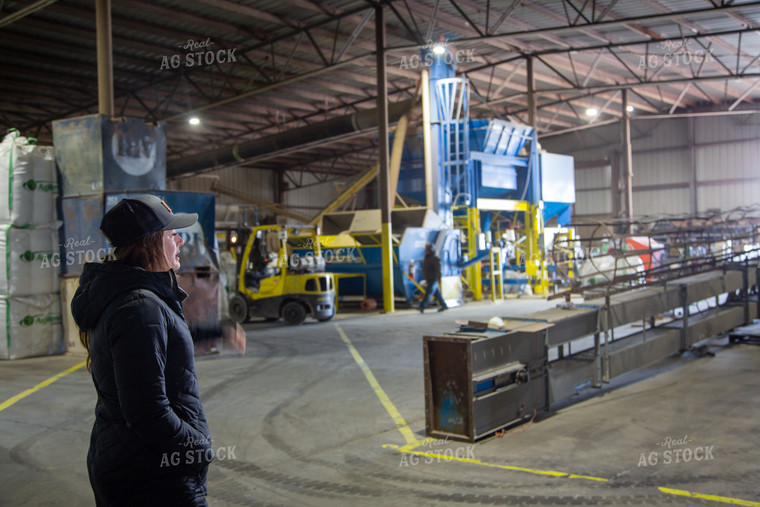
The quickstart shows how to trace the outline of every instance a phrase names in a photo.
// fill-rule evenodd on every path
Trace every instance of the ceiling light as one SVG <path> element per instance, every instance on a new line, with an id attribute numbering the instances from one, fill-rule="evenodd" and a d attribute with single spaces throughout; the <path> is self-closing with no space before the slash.
<path id="1" fill-rule="evenodd" d="M 628 105 L 626 108 L 626 109 L 628 112 L 632 112 L 634 111 L 634 107 L 632 105 Z"/>
<path id="2" fill-rule="evenodd" d="M 432 50 L 432 52 L 436 55 L 443 55 L 446 51 L 445 47 L 441 45 L 435 45 Z"/>
<path id="3" fill-rule="evenodd" d="M 596 108 L 591 107 L 586 110 L 586 114 L 587 116 L 592 117 L 597 116 L 599 112 L 598 111 Z"/>
<path id="4" fill-rule="evenodd" d="M 189 119 L 188 123 L 191 125 L 199 125 L 200 123 L 200 119 L 196 117 L 193 117 Z"/>

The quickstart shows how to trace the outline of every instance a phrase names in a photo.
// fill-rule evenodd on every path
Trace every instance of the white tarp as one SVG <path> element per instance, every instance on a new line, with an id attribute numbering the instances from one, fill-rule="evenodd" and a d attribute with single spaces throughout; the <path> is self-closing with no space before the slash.
<path id="1" fill-rule="evenodd" d="M 0 359 L 19 359 L 19 358 L 60 354 L 64 352 L 63 330 L 60 299 L 57 294 L 48 294 L 39 296 L 0 296 Z"/>
<path id="2" fill-rule="evenodd" d="M 15 130 L 5 136 L 0 145 L 0 222 L 21 226 L 32 224 L 48 224 L 56 219 L 55 203 L 58 192 L 54 152 L 51 146 L 36 146 L 33 139 L 23 137 Z"/>
<path id="3" fill-rule="evenodd" d="M 60 258 L 58 243 L 58 229 L 60 222 L 47 225 L 25 228 L 18 228 L 8 224 L 0 224 L 0 295 L 25 296 L 59 292 Z"/>

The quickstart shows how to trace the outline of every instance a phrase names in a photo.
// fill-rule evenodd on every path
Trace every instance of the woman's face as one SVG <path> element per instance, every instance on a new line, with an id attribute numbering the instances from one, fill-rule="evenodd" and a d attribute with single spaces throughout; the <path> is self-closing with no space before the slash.
<path id="1" fill-rule="evenodd" d="M 163 237 L 164 251 L 171 266 L 176 272 L 180 267 L 179 250 L 184 241 L 180 235 L 174 230 L 163 231 Z"/>

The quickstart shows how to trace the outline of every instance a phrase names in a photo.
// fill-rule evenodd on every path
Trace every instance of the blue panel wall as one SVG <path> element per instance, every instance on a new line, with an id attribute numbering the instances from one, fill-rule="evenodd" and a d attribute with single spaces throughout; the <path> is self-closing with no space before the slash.
<path id="1" fill-rule="evenodd" d="M 156 124 L 133 118 L 115 119 L 100 115 L 93 115 L 83 117 L 53 121 L 53 136 L 61 195 L 66 197 L 99 194 L 130 189 L 160 190 L 165 188 L 166 176 L 166 126 L 162 123 Z"/>
<path id="2" fill-rule="evenodd" d="M 99 228 L 104 212 L 104 195 L 76 197 L 65 197 L 60 200 L 60 211 L 63 221 L 63 225 L 60 229 L 60 249 L 61 271 L 62 275 L 72 277 L 80 275 L 85 262 L 91 262 L 101 259 L 110 249 L 108 243 Z"/>

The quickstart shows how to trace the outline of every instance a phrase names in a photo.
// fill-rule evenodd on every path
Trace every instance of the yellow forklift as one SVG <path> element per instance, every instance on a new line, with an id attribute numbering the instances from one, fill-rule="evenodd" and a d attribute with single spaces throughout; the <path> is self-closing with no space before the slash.
<path id="1" fill-rule="evenodd" d="M 291 325 L 300 325 L 309 315 L 319 321 L 329 321 L 335 313 L 335 281 L 333 275 L 325 272 L 325 261 L 322 256 L 315 226 L 263 225 L 254 227 L 247 231 L 237 231 L 238 248 L 233 250 L 237 259 L 237 289 L 229 300 L 229 316 L 236 322 L 243 323 L 252 318 L 263 318 L 267 320 L 277 320 L 281 318 Z"/>

